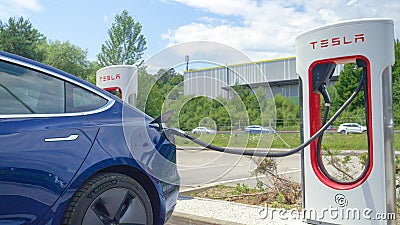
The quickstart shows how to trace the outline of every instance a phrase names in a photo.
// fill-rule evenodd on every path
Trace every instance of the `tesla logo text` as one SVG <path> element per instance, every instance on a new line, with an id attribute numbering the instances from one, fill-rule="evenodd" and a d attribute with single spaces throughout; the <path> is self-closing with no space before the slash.
<path id="1" fill-rule="evenodd" d="M 117 80 L 121 79 L 121 78 L 120 74 L 115 74 L 117 75 L 107 75 L 101 76 L 99 77 L 100 81 L 105 82 L 113 80 Z"/>
<path id="2" fill-rule="evenodd" d="M 324 39 L 317 41 L 313 41 L 309 43 L 311 45 L 312 49 L 321 48 L 325 48 L 339 46 L 348 45 L 352 44 L 365 42 L 365 37 L 363 33 L 359 34 L 355 34 L 354 36 L 350 37 L 345 36 L 341 37 L 336 37 L 328 39 Z"/>

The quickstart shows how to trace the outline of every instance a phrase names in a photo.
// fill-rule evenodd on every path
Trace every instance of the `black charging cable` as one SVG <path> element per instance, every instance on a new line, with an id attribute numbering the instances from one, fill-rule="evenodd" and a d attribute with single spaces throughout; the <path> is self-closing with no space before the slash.
<path id="1" fill-rule="evenodd" d="M 175 128 L 163 128 L 162 131 L 167 135 L 174 135 L 188 139 L 195 143 L 208 149 L 231 154 L 236 154 L 241 155 L 263 157 L 283 157 L 291 155 L 297 153 L 302 150 L 316 139 L 320 137 L 328 128 L 340 115 L 351 103 L 356 97 L 362 88 L 365 79 L 364 74 L 359 83 L 359 84 L 355 90 L 345 103 L 344 103 L 332 117 L 329 121 L 324 124 L 312 137 L 294 149 L 283 152 L 274 152 L 259 150 L 239 149 L 224 147 L 216 146 L 209 143 L 204 142 L 194 137 L 179 129 Z"/>
<path id="2" fill-rule="evenodd" d="M 346 181 L 337 179 L 330 174 L 326 169 L 323 163 L 322 158 L 322 145 L 323 133 L 318 139 L 316 151 L 317 159 L 317 163 L 320 170 L 323 175 L 329 179 L 337 183 L 344 184 L 352 184 L 357 182 L 364 177 L 368 171 L 371 161 L 367 160 L 362 173 L 358 177 L 358 178 Z M 368 155 L 370 155 L 370 144 L 369 131 L 369 123 L 368 119 L 369 115 L 368 104 L 367 74 L 367 70 L 366 66 L 363 66 L 362 75 L 361 81 L 360 81 L 359 85 L 356 90 L 360 91 L 362 85 L 364 92 L 364 101 L 366 120 L 367 129 L 368 151 Z M 320 85 L 319 91 L 322 95 L 325 103 L 325 107 L 324 114 L 322 121 L 322 127 L 326 122 L 328 116 L 330 108 L 330 98 L 325 86 L 326 85 Z"/>

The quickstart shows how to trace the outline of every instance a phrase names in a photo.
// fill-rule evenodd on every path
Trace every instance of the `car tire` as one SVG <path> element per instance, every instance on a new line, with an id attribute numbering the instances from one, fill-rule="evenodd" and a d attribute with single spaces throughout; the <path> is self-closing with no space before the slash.
<path id="1" fill-rule="evenodd" d="M 149 225 L 153 224 L 153 212 L 150 199 L 143 187 L 135 180 L 125 175 L 114 173 L 100 173 L 91 178 L 78 189 L 72 198 L 64 214 L 61 225 L 73 225 L 77 224 L 88 225 L 118 224 L 122 223 L 129 224 L 144 224 Z"/>
<path id="2" fill-rule="evenodd" d="M 343 130 L 339 133 L 343 134 L 347 134 L 348 133 L 344 130 Z"/>

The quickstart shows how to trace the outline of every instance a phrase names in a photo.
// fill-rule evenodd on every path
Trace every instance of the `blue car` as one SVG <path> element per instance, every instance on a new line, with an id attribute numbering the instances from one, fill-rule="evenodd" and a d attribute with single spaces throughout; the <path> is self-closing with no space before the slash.
<path id="1" fill-rule="evenodd" d="M 245 127 L 245 133 L 254 134 L 261 134 L 266 133 L 271 134 L 275 134 L 275 130 L 271 127 L 265 127 L 257 125 L 252 125 Z"/>
<path id="2" fill-rule="evenodd" d="M 153 119 L 109 93 L 89 83 L 67 73 L 31 60 L 0 51 L 0 224 L 83 224 L 87 225 L 106 224 L 164 224 L 173 211 L 177 200 L 179 188 L 179 177 L 176 166 L 176 149 L 173 143 L 173 137 L 167 137 L 159 131 L 157 124 L 151 124 Z"/>

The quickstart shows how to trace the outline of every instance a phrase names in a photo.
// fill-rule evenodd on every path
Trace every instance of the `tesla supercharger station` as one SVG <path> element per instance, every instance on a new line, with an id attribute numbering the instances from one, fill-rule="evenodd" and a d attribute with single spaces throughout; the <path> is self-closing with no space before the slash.
<path id="1" fill-rule="evenodd" d="M 394 160 L 393 139 L 393 128 L 391 67 L 394 63 L 394 25 L 391 19 L 361 19 L 341 22 L 316 28 L 302 33 L 296 37 L 296 71 L 301 79 L 302 97 L 303 139 L 307 140 L 321 128 L 320 94 L 313 91 L 313 79 L 321 79 L 315 70 L 322 67 L 319 65 L 354 63 L 358 60 L 364 63 L 366 71 L 367 111 L 366 121 L 368 125 L 367 135 L 369 140 L 368 159 L 363 173 L 356 179 L 349 181 L 339 181 L 323 174 L 324 170 L 317 162 L 317 158 L 322 156 L 316 154 L 317 142 L 315 141 L 303 150 L 302 157 L 303 206 L 303 212 L 307 222 L 313 224 L 396 224 L 396 220 L 385 220 L 390 213 L 396 213 Z"/>
<path id="2" fill-rule="evenodd" d="M 138 76 L 137 74 L 138 70 L 136 66 L 128 65 L 112 65 L 98 70 L 96 74 L 96 85 L 101 88 L 118 96 L 123 100 L 135 106 L 138 89 Z"/>

